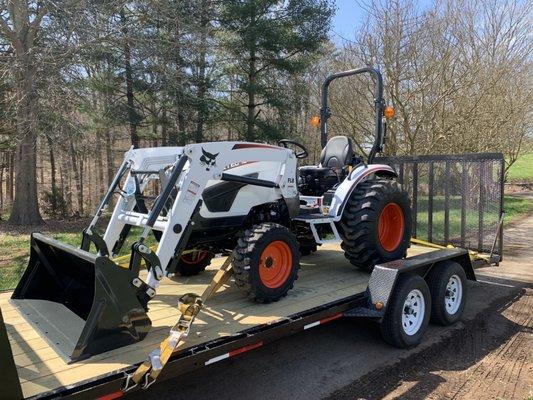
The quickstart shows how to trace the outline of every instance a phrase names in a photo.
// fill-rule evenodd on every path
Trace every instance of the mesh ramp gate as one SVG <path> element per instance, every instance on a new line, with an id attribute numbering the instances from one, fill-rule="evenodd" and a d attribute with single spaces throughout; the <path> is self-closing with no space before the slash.
<path id="1" fill-rule="evenodd" d="M 503 242 L 501 220 L 503 213 L 504 175 L 504 158 L 502 153 L 475 153 L 477 154 L 408 156 L 392 157 L 379 157 L 374 159 L 375 163 L 389 164 L 397 171 L 400 181 L 409 194 L 412 201 L 413 222 L 412 237 L 443 245 L 450 244 L 483 253 L 492 253 L 495 262 L 501 261 Z"/>

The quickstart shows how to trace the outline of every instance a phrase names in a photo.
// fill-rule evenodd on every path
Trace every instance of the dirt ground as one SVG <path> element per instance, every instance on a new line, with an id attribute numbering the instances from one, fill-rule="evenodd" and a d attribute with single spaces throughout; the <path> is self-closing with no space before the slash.
<path id="1" fill-rule="evenodd" d="M 507 399 L 530 399 L 533 395 L 533 363 L 531 350 L 533 346 L 532 330 L 533 290 L 528 287 L 503 304 L 496 304 L 465 325 L 463 329 L 457 330 L 440 342 L 422 352 L 402 360 L 393 365 L 371 372 L 331 395 L 328 399 Z"/>

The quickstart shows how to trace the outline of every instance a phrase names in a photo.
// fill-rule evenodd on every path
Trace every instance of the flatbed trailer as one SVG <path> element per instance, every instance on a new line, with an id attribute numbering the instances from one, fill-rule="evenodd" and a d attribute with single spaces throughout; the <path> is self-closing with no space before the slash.
<path id="1" fill-rule="evenodd" d="M 190 334 L 174 353 L 157 381 L 169 379 L 257 348 L 285 336 L 315 327 L 342 317 L 367 317 L 379 321 L 384 315 L 388 303 L 394 295 L 394 287 L 400 275 L 410 273 L 425 277 L 431 268 L 437 268 L 443 261 L 454 260 L 463 266 L 468 279 L 476 280 L 468 252 L 462 249 L 434 249 L 416 245 L 411 247 L 408 258 L 376 266 L 372 274 L 355 269 L 344 257 L 337 244 L 325 244 L 316 253 L 302 258 L 298 282 L 285 299 L 269 304 L 258 304 L 250 301 L 229 281 L 209 301 L 196 318 Z M 207 287 L 224 259 L 215 259 L 205 273 L 190 278 L 164 279 L 156 297 L 150 304 L 149 316 L 153 323 L 152 330 L 143 341 L 107 352 L 69 365 L 54 349 L 52 345 L 41 337 L 10 302 L 11 292 L 0 293 L 0 309 L 4 322 L 0 321 L 0 399 L 21 398 L 47 399 L 52 398 L 114 399 L 124 395 L 124 388 L 128 387 L 127 378 L 147 357 L 148 353 L 159 345 L 179 317 L 178 298 L 185 293 L 200 293 Z M 132 391 L 141 390 L 138 385 Z"/>

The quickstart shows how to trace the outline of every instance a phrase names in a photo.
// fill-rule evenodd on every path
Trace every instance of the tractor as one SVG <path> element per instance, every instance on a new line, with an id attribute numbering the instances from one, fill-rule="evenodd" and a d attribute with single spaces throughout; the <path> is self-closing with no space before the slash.
<path id="1" fill-rule="evenodd" d="M 28 314 L 44 315 L 58 331 L 56 336 L 69 337 L 63 352 L 76 360 L 141 340 L 147 335 L 151 324 L 147 314 L 149 301 L 155 297 L 160 280 L 166 277 L 176 279 L 201 272 L 216 254 L 232 255 L 234 282 L 253 300 L 262 303 L 277 301 L 286 295 L 297 279 L 301 256 L 309 254 L 328 241 L 339 241 L 346 257 L 352 265 L 369 272 L 376 264 L 405 257 L 410 238 L 411 217 L 409 197 L 396 180 L 396 173 L 390 166 L 372 163 L 374 156 L 382 149 L 386 134 L 386 117 L 392 113 L 384 104 L 382 76 L 376 69 L 364 68 L 330 75 L 323 84 L 320 123 L 323 148 L 318 165 L 297 166 L 309 154 L 303 145 L 288 139 L 281 140 L 276 144 L 241 142 L 212 142 L 173 147 L 130 149 L 89 225 L 83 232 L 81 248 L 76 248 L 37 233 L 32 235 L 29 264 L 12 297 L 14 303 Z M 328 87 L 334 79 L 365 73 L 372 74 L 375 84 L 375 141 L 367 159 L 354 155 L 352 140 L 345 136 L 335 136 L 328 140 L 327 123 L 331 113 L 328 104 Z M 128 265 L 120 265 L 114 261 L 132 231 L 131 227 L 140 227 L 140 234 L 132 245 Z M 115 193 L 119 196 L 103 235 L 95 228 Z M 154 186 L 161 188 L 156 195 L 150 195 Z M 156 245 L 150 246 L 149 235 L 153 235 Z M 146 277 L 140 273 L 142 266 L 148 270 Z"/>

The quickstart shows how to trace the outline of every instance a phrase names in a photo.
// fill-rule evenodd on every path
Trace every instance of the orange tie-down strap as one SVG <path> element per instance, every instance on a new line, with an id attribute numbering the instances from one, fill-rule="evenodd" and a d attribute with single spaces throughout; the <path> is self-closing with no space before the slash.
<path id="1" fill-rule="evenodd" d="M 178 307 L 181 314 L 177 323 L 171 328 L 169 336 L 160 343 L 159 347 L 150 352 L 147 360 L 139 366 L 135 372 L 127 377 L 123 392 L 129 391 L 140 384 L 143 390 L 153 384 L 171 357 L 174 351 L 178 346 L 188 335 L 194 320 L 208 299 L 230 278 L 232 271 L 231 263 L 234 256 L 230 255 L 225 261 L 201 296 L 193 293 L 189 293 L 180 297 Z M 129 384 L 133 381 L 132 385 Z"/>

